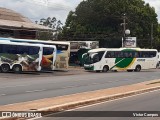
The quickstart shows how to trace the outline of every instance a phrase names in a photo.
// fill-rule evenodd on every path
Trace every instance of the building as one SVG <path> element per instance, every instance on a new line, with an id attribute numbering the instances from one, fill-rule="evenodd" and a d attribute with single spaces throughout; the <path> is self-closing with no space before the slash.
<path id="1" fill-rule="evenodd" d="M 20 14 L 15 12 L 15 11 L 9 9 L 3 8 L 0 7 L 0 37 L 9 37 L 25 39 L 36 39 L 37 37 L 38 30 L 39 31 L 46 31 L 50 30 L 50 28 L 40 25 L 33 23 L 32 21 Z"/>

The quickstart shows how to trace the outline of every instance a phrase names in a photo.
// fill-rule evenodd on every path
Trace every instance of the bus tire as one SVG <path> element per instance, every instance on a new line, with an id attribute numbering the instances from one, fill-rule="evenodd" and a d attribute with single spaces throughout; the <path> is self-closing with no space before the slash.
<path id="1" fill-rule="evenodd" d="M 102 72 L 100 70 L 96 70 L 97 74 L 98 73 Z"/>
<path id="2" fill-rule="evenodd" d="M 1 67 L 1 71 L 4 73 L 8 72 L 10 70 L 10 66 L 7 64 L 2 64 Z"/>
<path id="3" fill-rule="evenodd" d="M 139 65 L 137 65 L 135 69 L 135 72 L 140 72 L 141 70 L 141 66 Z"/>
<path id="4" fill-rule="evenodd" d="M 104 66 L 102 72 L 108 72 L 109 71 L 109 67 L 108 66 Z"/>
<path id="5" fill-rule="evenodd" d="M 157 63 L 156 68 L 157 70 L 159 67 L 159 63 Z"/>
<path id="6" fill-rule="evenodd" d="M 22 68 L 21 65 L 14 65 L 12 69 L 15 73 L 21 73 L 22 72 Z"/>

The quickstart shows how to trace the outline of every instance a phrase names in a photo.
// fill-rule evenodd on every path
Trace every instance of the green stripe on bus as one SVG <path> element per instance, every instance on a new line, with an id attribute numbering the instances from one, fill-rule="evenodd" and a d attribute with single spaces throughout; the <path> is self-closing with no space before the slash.
<path id="1" fill-rule="evenodd" d="M 135 60 L 135 58 L 116 58 L 115 61 L 115 65 L 112 67 L 110 68 L 113 69 L 114 67 L 121 68 L 127 68 L 133 64 Z M 121 51 L 135 51 L 137 50 L 129 49 L 125 49 L 123 50 Z"/>

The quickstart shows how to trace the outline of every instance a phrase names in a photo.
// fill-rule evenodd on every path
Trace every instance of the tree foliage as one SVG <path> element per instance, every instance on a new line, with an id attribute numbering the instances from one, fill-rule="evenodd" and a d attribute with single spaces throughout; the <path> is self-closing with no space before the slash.
<path id="1" fill-rule="evenodd" d="M 120 41 L 122 39 L 123 33 L 123 28 L 122 24 L 123 22 L 124 14 L 126 14 L 126 29 L 130 29 L 131 33 L 130 36 L 137 37 L 139 46 L 145 47 L 149 47 L 151 38 L 150 39 L 151 33 L 151 24 L 153 24 L 153 34 L 154 40 L 157 40 L 158 29 L 158 25 L 157 14 L 155 13 L 155 9 L 152 7 L 147 3 L 147 4 L 142 0 L 85 0 L 87 1 L 82 1 L 76 8 L 75 12 L 71 11 L 68 15 L 62 34 L 62 38 L 70 40 L 70 39 L 79 40 L 110 40 L 115 39 Z"/>
<path id="2" fill-rule="evenodd" d="M 51 28 L 51 30 L 47 31 L 40 32 L 39 35 L 39 39 L 48 40 L 56 40 L 58 38 L 58 34 L 62 32 L 62 25 L 63 25 L 61 21 L 56 19 L 55 17 L 52 18 L 50 17 L 46 18 L 47 19 L 44 18 L 40 19 L 40 20 L 38 24 Z"/>

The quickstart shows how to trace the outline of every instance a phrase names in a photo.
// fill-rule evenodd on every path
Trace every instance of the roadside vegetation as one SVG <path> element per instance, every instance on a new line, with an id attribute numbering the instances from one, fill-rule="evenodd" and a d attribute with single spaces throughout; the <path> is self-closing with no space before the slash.
<path id="1" fill-rule="evenodd" d="M 121 42 L 124 32 L 124 28 L 123 23 L 125 18 L 126 24 L 126 29 L 129 29 L 131 32 L 129 36 L 133 37 L 137 37 L 137 42 L 138 47 L 147 48 L 154 48 L 152 47 L 159 49 L 160 43 L 160 26 L 158 22 L 157 15 L 154 8 L 152 7 L 147 3 L 146 3 L 142 0 L 117 0 L 85 0 L 87 1 L 82 1 L 75 9 L 75 11 L 70 11 L 67 18 L 64 26 L 62 27 L 48 26 L 55 30 L 59 32 L 56 32 L 56 38 L 59 40 L 65 40 L 78 41 L 82 40 L 83 41 L 87 41 L 92 40 L 99 41 L 101 47 L 121 47 Z M 57 26 L 63 25 L 59 22 L 57 22 Z M 49 24 L 51 23 L 53 18 L 52 18 Z"/>

